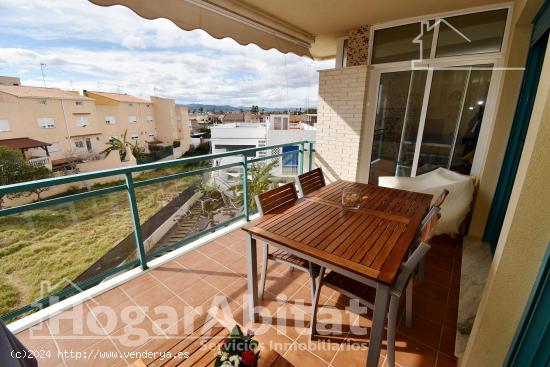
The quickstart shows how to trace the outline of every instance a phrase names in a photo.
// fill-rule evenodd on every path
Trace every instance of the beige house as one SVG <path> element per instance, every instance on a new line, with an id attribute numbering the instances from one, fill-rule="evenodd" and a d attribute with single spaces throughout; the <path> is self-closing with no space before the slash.
<path id="1" fill-rule="evenodd" d="M 111 137 L 122 138 L 126 130 L 128 141 L 137 141 L 140 146 L 147 148 L 147 142 L 158 141 L 171 145 L 174 140 L 182 140 L 181 150 L 185 151 L 189 145 L 189 131 L 187 110 L 183 108 L 176 109 L 174 100 L 155 97 L 150 101 L 125 94 L 85 91 L 83 96 L 77 92 L 65 91 L 59 89 L 23 86 L 0 85 L 0 141 L 5 141 L 5 145 L 19 146 L 23 144 L 26 148 L 22 150 L 27 158 L 37 164 L 45 164 L 54 169 L 73 162 L 103 160 L 99 153 L 104 149 L 106 144 Z M 32 143 L 28 141 L 13 143 L 8 139 L 34 138 L 38 143 Z M 39 146 L 40 142 L 47 144 L 47 151 Z M 112 168 L 112 162 L 106 163 L 105 168 Z M 28 148 L 29 144 L 35 147 Z"/>
<path id="2" fill-rule="evenodd" d="M 110 137 L 121 138 L 126 130 L 128 140 L 137 141 L 140 145 L 145 146 L 147 141 L 156 141 L 157 129 L 155 125 L 154 111 L 153 102 L 126 94 L 111 93 L 85 90 L 84 95 L 95 100 L 97 115 L 103 125 L 103 142 L 107 142 Z"/>
<path id="3" fill-rule="evenodd" d="M 72 158 L 88 159 L 91 155 L 95 155 L 103 149 L 102 132 L 102 127 L 96 117 L 96 106 L 93 99 L 80 95 L 76 92 L 70 92 L 52 88 L 29 87 L 23 86 L 0 86 L 0 140 L 27 137 L 48 143 L 48 152 L 53 165 Z M 45 156 L 44 149 L 32 148 L 26 152 L 28 159 Z"/>

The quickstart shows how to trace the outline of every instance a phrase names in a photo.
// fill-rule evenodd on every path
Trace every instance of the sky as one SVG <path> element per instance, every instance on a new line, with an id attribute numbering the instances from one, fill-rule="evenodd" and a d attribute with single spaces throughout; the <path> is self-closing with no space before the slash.
<path id="1" fill-rule="evenodd" d="M 85 0 L 0 0 L 0 75 L 19 76 L 23 85 L 43 86 L 40 63 L 44 64 L 46 86 L 77 90 L 83 89 L 127 93 L 147 98 L 152 95 L 175 99 L 179 103 L 227 104 L 235 106 L 252 106 L 290 108 L 316 106 L 318 86 L 318 70 L 334 67 L 334 60 L 316 61 L 289 53 L 285 54 L 273 49 L 266 51 L 255 45 L 242 46 L 230 38 L 219 40 L 212 37 L 202 30 L 184 31 L 165 19 L 145 20 L 124 6 L 100 7 Z"/>

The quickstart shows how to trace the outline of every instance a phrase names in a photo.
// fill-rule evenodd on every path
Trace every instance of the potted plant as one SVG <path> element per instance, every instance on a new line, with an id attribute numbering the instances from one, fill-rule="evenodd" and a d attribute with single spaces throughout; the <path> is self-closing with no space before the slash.
<path id="1" fill-rule="evenodd" d="M 232 330 L 230 336 L 225 339 L 217 353 L 214 365 L 216 367 L 256 367 L 259 359 L 258 342 L 251 338 L 255 335 L 249 330 L 245 336 L 240 328 L 237 324 Z"/>

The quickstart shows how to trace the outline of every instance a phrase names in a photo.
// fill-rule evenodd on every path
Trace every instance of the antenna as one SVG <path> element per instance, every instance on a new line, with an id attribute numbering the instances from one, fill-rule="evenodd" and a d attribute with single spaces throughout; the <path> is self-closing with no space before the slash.
<path id="1" fill-rule="evenodd" d="M 46 87 L 45 76 L 45 70 L 44 70 L 47 65 L 44 63 L 40 63 L 41 71 L 44 87 Z"/>

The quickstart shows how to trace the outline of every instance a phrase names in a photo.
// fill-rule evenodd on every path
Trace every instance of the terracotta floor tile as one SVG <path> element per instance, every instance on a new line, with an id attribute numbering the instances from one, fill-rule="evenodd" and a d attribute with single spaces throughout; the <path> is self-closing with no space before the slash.
<path id="1" fill-rule="evenodd" d="M 215 240 L 213 241 L 208 243 L 197 248 L 198 251 L 207 256 L 212 257 L 222 251 L 226 251 L 227 249 L 225 245 L 220 241 Z"/>
<path id="2" fill-rule="evenodd" d="M 453 356 L 455 351 L 456 331 L 456 329 L 452 329 L 445 327 L 444 327 L 442 331 L 441 341 L 440 343 L 439 350 L 444 353 L 450 356 Z"/>
<path id="3" fill-rule="evenodd" d="M 435 282 L 444 287 L 450 287 L 451 277 L 452 274 L 450 269 L 446 270 L 443 270 L 426 263 L 425 270 L 425 279 Z"/>
<path id="4" fill-rule="evenodd" d="M 192 251 L 186 253 L 180 256 L 173 260 L 174 262 L 180 266 L 181 266 L 188 268 L 192 268 L 195 264 L 203 262 L 209 259 L 207 256 L 196 250 L 192 250 Z"/>
<path id="5" fill-rule="evenodd" d="M 435 366 L 436 357 L 437 351 L 422 344 L 416 342 L 398 333 L 396 337 L 396 347 L 395 362 L 403 366 L 410 367 L 431 367 Z"/>
<path id="6" fill-rule="evenodd" d="M 456 358 L 448 356 L 442 353 L 438 353 L 437 358 L 436 367 L 456 367 L 458 366 L 458 362 Z"/>
<path id="7" fill-rule="evenodd" d="M 151 309 L 165 301 L 174 296 L 164 285 L 160 284 L 139 295 L 132 298 L 133 302 L 140 307 L 144 308 L 149 308 Z"/>
<path id="8" fill-rule="evenodd" d="M 406 336 L 419 342 L 427 345 L 435 349 L 437 349 L 439 345 L 443 326 L 424 319 L 413 314 L 412 326 L 410 328 L 406 327 L 406 321 L 404 317 L 398 326 L 398 332 Z"/>
<path id="9" fill-rule="evenodd" d="M 230 299 L 242 305 L 245 301 L 248 288 L 247 279 L 243 277 L 236 277 L 232 283 L 222 289 L 222 293 L 226 295 Z"/>
<path id="10" fill-rule="evenodd" d="M 446 311 L 444 321 L 444 326 L 452 329 L 456 329 L 457 327 L 458 311 L 458 304 L 448 304 L 446 308 Z"/>
<path id="11" fill-rule="evenodd" d="M 413 313 L 425 319 L 433 322 L 437 324 L 442 324 L 445 316 L 446 304 L 437 301 L 428 297 L 415 297 L 413 303 Z"/>
<path id="12" fill-rule="evenodd" d="M 179 296 L 188 304 L 193 307 L 197 307 L 210 300 L 212 296 L 218 293 L 218 290 L 210 285 L 206 282 L 202 280 L 198 280 L 193 287 L 191 287 L 184 291 Z"/>
<path id="13" fill-rule="evenodd" d="M 28 329 L 22 331 L 16 334 L 17 338 L 26 346 L 30 349 L 39 349 L 40 345 L 47 343 L 51 340 L 50 332 L 46 321 L 34 326 Z"/>
<path id="14" fill-rule="evenodd" d="M 241 276 L 233 272 L 228 269 L 220 269 L 216 272 L 203 278 L 203 280 L 207 282 L 212 286 L 221 291 L 222 291 L 236 281 L 240 279 L 246 279 Z"/>
<path id="15" fill-rule="evenodd" d="M 93 298 L 83 303 L 91 305 L 98 306 L 98 305 L 110 307 L 115 307 L 120 304 L 125 302 L 129 298 L 118 288 L 114 288 Z"/>
<path id="16" fill-rule="evenodd" d="M 148 272 L 147 272 L 121 285 L 120 288 L 122 290 L 128 295 L 132 297 L 140 294 L 159 284 L 157 280 L 150 276 Z"/>
<path id="17" fill-rule="evenodd" d="M 435 300 L 441 303 L 446 303 L 449 293 L 449 288 L 442 285 L 429 279 L 425 279 L 425 280 L 421 285 L 420 282 L 415 282 L 413 292 L 413 298 L 418 297 L 427 297 L 431 299 Z M 413 302 L 413 308 L 414 306 L 414 300 Z"/>
<path id="18" fill-rule="evenodd" d="M 338 338 L 315 338 L 314 340 L 310 340 L 309 334 L 301 334 L 296 340 L 297 345 L 301 349 L 306 349 L 312 353 L 326 362 L 330 363 L 339 349 L 342 343 L 342 340 Z"/>
<path id="19" fill-rule="evenodd" d="M 368 352 L 368 348 L 367 343 L 361 342 L 356 342 L 351 340 L 347 340 L 342 343 L 340 348 L 334 357 L 330 366 L 339 367 L 364 366 L 366 363 Z M 379 366 L 383 365 L 385 358 L 385 350 L 382 350 L 379 360 Z"/>
<path id="20" fill-rule="evenodd" d="M 284 358 L 295 366 L 317 366 L 321 367 L 324 366 L 328 366 L 328 363 L 316 355 L 307 350 L 301 349 L 301 345 L 298 343 L 294 343 L 290 348 L 284 355 Z M 307 347 L 307 345 L 304 346 Z"/>
<path id="21" fill-rule="evenodd" d="M 192 274 L 190 270 L 173 261 L 169 262 L 169 263 L 161 265 L 147 272 L 148 275 L 155 280 L 160 283 L 165 282 L 177 276 Z"/>

